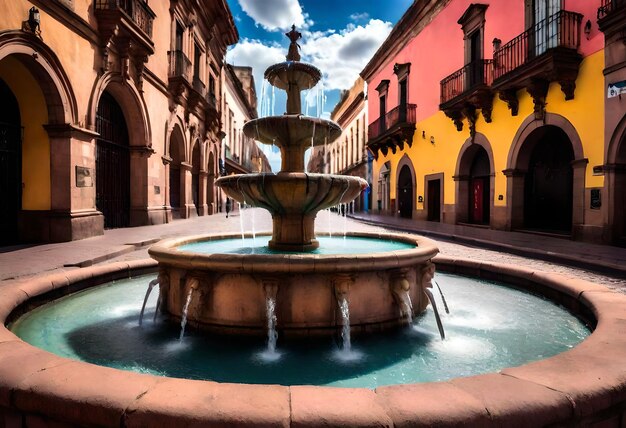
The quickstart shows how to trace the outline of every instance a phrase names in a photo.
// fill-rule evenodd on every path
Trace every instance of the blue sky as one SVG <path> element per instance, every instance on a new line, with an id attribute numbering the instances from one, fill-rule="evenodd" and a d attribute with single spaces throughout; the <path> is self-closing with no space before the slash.
<path id="1" fill-rule="evenodd" d="M 273 98 L 269 88 L 263 89 L 263 74 L 266 68 L 275 63 L 284 61 L 289 41 L 284 35 L 294 22 L 304 37 L 300 40 L 302 60 L 313 64 L 321 70 L 324 77 L 321 83 L 308 94 L 309 103 L 303 102 L 303 110 L 309 105 L 308 115 L 328 118 L 340 95 L 340 91 L 351 87 L 360 72 L 388 35 L 394 25 L 414 0 L 228 0 L 240 37 L 239 43 L 229 49 L 227 60 L 230 64 L 253 66 L 259 101 L 259 114 L 263 116 L 271 114 L 281 115 L 284 110 L 284 94 L 277 89 Z M 272 164 L 276 166 L 276 160 L 272 158 Z"/>

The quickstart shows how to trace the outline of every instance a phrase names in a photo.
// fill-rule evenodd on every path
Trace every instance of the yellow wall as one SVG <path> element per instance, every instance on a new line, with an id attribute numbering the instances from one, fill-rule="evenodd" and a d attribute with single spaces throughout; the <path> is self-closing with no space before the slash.
<path id="1" fill-rule="evenodd" d="M 410 157 L 416 173 L 416 184 L 415 202 L 420 195 L 425 199 L 424 176 L 436 173 L 444 173 L 444 204 L 455 204 L 455 183 L 453 179 L 461 147 L 470 135 L 466 120 L 462 131 L 457 131 L 452 121 L 440 111 L 417 124 L 411 149 L 405 146 L 405 150 L 384 156 L 380 153 L 373 170 L 373 183 L 377 186 L 379 171 L 385 162 L 390 161 L 391 166 L 390 181 L 390 199 L 396 199 L 398 164 L 401 158 L 406 154 Z M 546 111 L 564 116 L 575 128 L 582 142 L 585 157 L 589 160 L 586 172 L 586 187 L 603 187 L 603 176 L 593 176 L 593 166 L 604 164 L 604 136 L 604 87 L 602 70 L 604 66 L 604 52 L 600 51 L 583 59 L 576 82 L 575 99 L 566 102 L 558 82 L 551 83 L 548 93 Z M 533 102 L 529 94 L 521 89 L 518 93 L 519 105 L 519 114 L 513 117 L 505 102 L 495 96 L 494 100 L 491 123 L 486 123 L 480 114 L 476 126 L 477 132 L 482 133 L 488 140 L 492 147 L 495 169 L 495 182 L 494 203 L 497 207 L 506 205 L 506 178 L 502 172 L 507 166 L 507 160 L 514 137 L 523 121 L 533 113 Z M 416 202 L 416 210 L 424 210 L 424 204 Z M 504 195 L 503 201 L 498 200 L 498 195 Z M 431 144 L 431 135 L 435 142 Z M 419 110 L 419 98 L 417 104 Z"/>
<path id="2" fill-rule="evenodd" d="M 22 203 L 22 210 L 50 210 L 50 147 L 47 133 L 41 124 L 48 123 L 48 113 L 43 94 L 39 85 L 30 72 L 16 59 L 9 57 L 0 62 L 0 78 L 6 82 L 16 97 L 19 104 L 21 121 L 23 128 L 22 155 L 22 180 L 23 184 Z"/>

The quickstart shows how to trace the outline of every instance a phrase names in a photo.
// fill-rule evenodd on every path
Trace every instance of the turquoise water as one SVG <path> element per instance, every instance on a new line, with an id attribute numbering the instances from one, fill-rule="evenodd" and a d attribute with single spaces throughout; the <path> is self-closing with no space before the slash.
<path id="1" fill-rule="evenodd" d="M 387 252 L 399 250 L 403 250 L 415 248 L 415 245 L 397 241 L 386 240 L 371 238 L 348 236 L 344 238 L 342 235 L 337 237 L 316 237 L 320 243 L 320 247 L 305 254 L 333 255 L 342 254 L 363 254 L 375 252 Z M 271 250 L 267 246 L 271 236 L 259 236 L 255 238 L 235 239 L 223 239 L 212 241 L 205 241 L 187 244 L 177 247 L 179 250 L 204 254 L 220 253 L 233 254 L 292 254 L 288 252 Z"/>
<path id="2" fill-rule="evenodd" d="M 435 277 L 445 294 L 451 313 L 441 313 L 447 337 L 443 342 L 439 337 L 433 313 L 430 308 L 411 325 L 397 331 L 366 337 L 352 337 L 352 353 L 348 354 L 339 349 L 341 340 L 329 338 L 289 342 L 278 339 L 278 361 L 265 357 L 265 340 L 258 338 L 209 337 L 187 332 L 182 342 L 178 341 L 180 327 L 162 320 L 152 321 L 157 291 L 151 296 L 142 327 L 138 326 L 138 316 L 148 282 L 155 276 L 146 276 L 114 282 L 71 295 L 43 306 L 23 316 L 12 325 L 12 330 L 25 341 L 61 356 L 121 369 L 166 376 L 240 383 L 305 384 L 374 388 L 383 385 L 435 381 L 495 371 L 551 356 L 571 348 L 588 336 L 589 331 L 579 320 L 561 308 L 543 299 L 509 288 L 478 280 L 438 273 Z"/>

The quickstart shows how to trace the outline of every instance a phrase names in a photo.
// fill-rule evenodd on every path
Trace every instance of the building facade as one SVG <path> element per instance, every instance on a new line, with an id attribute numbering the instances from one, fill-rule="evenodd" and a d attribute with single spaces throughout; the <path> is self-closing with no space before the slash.
<path id="1" fill-rule="evenodd" d="M 223 59 L 227 46 L 237 42 L 238 34 L 225 0 L 209 1 L 174 0 L 148 3 L 143 0 L 64 0 L 36 1 L 16 0 L 6 4 L 0 19 L 0 135 L 1 198 L 0 226 L 3 243 L 67 241 L 102 234 L 102 229 L 164 223 L 178 217 L 210 214 L 215 211 L 216 191 L 210 179 L 218 174 L 223 132 L 220 107 L 223 82 Z"/>
<path id="2" fill-rule="evenodd" d="M 367 139 L 367 104 L 364 80 L 360 76 L 350 89 L 342 92 L 341 98 L 331 113 L 331 120 L 335 121 L 342 129 L 342 134 L 338 139 L 327 145 L 314 148 L 308 164 L 308 171 L 322 173 L 358 176 L 366 180 L 371 185 L 371 174 L 368 174 L 368 156 L 365 146 Z M 369 210 L 370 204 L 370 192 L 367 188 L 351 205 L 351 209 L 355 211 Z M 371 161 L 369 166 L 371 170 Z"/>
<path id="3" fill-rule="evenodd" d="M 224 76 L 225 81 L 222 113 L 225 135 L 223 140 L 222 161 L 225 168 L 224 174 L 239 174 L 271 172 L 271 168 L 268 159 L 259 147 L 256 141 L 246 136 L 243 131 L 243 127 L 248 120 L 257 119 L 257 98 L 252 67 L 236 66 L 226 64 Z M 226 196 L 220 192 L 221 203 L 223 207 Z"/>
<path id="4" fill-rule="evenodd" d="M 613 199 L 605 171 L 620 170 L 609 158 L 607 131 L 617 119 L 608 124 L 605 78 L 605 35 L 597 25 L 601 1 L 557 0 L 529 0 L 472 2 L 464 0 L 431 1 L 417 0 L 409 9 L 361 74 L 370 88 L 368 104 L 370 120 L 367 146 L 376 159 L 374 170 L 374 195 L 379 212 L 410 218 L 508 230 L 522 230 L 560 235 L 593 242 L 612 242 L 616 225 L 608 213 L 624 210 L 624 202 Z M 613 115 L 623 121 L 625 106 L 616 104 Z M 623 64 L 623 45 L 617 49 Z"/>

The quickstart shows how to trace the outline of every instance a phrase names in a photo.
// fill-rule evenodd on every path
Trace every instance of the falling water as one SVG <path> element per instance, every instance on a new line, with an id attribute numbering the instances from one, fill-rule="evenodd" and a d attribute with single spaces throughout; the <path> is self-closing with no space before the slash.
<path id="1" fill-rule="evenodd" d="M 263 79 L 261 91 L 260 105 L 261 107 L 261 117 L 267 116 L 267 112 L 264 111 L 264 106 L 266 89 L 267 81 L 266 79 Z M 258 135 L 258 126 L 257 128 L 257 137 Z"/>
<path id="2" fill-rule="evenodd" d="M 411 325 L 413 320 L 413 307 L 409 292 L 407 290 L 403 296 L 403 302 L 406 308 L 405 318 L 406 318 L 408 324 Z"/>
<path id="3" fill-rule="evenodd" d="M 153 320 L 153 323 L 156 322 L 156 321 L 159 311 L 161 303 L 161 294 L 159 294 L 156 304 L 155 309 Z"/>
<path id="4" fill-rule="evenodd" d="M 424 290 L 427 295 L 433 309 L 439 332 L 442 340 L 445 339 L 445 334 L 441 320 L 435 300 L 433 295 L 430 289 L 429 288 L 425 288 Z"/>
<path id="5" fill-rule="evenodd" d="M 342 333 L 343 345 L 342 350 L 345 352 L 351 352 L 350 323 L 349 304 L 346 298 L 342 298 L 339 302 L 339 308 L 341 313 L 342 319 Z"/>
<path id="6" fill-rule="evenodd" d="M 145 309 L 147 302 L 152 290 L 155 285 L 159 284 L 159 282 L 158 277 L 157 279 L 153 279 L 148 285 L 148 286 L 143 303 L 139 317 L 139 324 L 141 327 Z M 158 309 L 154 312 L 158 311 Z"/>
<path id="7" fill-rule="evenodd" d="M 266 301 L 267 321 L 268 336 L 267 347 L 267 352 L 270 354 L 276 354 L 276 347 L 277 339 L 276 324 L 277 318 L 275 314 L 275 300 L 269 296 Z"/>
<path id="8" fill-rule="evenodd" d="M 194 289 L 190 288 L 183 310 L 181 322 L 181 330 L 180 335 L 178 340 L 182 342 L 184 335 L 185 329 L 187 322 L 187 316 L 188 310 L 192 297 L 192 296 Z"/>
<path id="9" fill-rule="evenodd" d="M 244 226 L 243 217 L 244 217 L 243 213 L 242 204 L 240 203 L 238 203 L 239 211 L 240 229 L 242 242 L 243 240 L 245 243 L 245 237 Z"/>
<path id="10" fill-rule="evenodd" d="M 274 116 L 275 114 L 275 99 L 276 101 L 275 94 L 275 88 L 276 87 L 272 86 L 271 101 L 271 116 Z"/>
<path id="11" fill-rule="evenodd" d="M 442 291 L 439 285 L 436 281 L 433 280 L 433 281 L 437 287 L 443 303 L 446 313 L 448 314 L 450 313 L 446 300 Z"/>
<path id="12" fill-rule="evenodd" d="M 332 213 L 330 208 L 329 208 L 325 211 L 327 211 L 327 220 L 329 237 L 332 238 L 332 234 L 331 219 L 331 213 Z"/>
<path id="13" fill-rule="evenodd" d="M 344 204 L 346 203 L 342 204 L 343 218 L 343 234 L 344 240 L 346 239 L 347 231 L 347 214 L 348 204 Z"/>
<path id="14" fill-rule="evenodd" d="M 256 233 L 256 226 L 255 215 L 256 211 L 257 210 L 253 209 L 251 211 L 251 220 L 252 224 L 251 225 L 251 229 L 253 240 L 253 247 L 255 247 Z"/>

